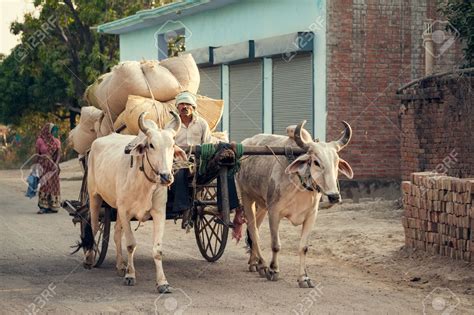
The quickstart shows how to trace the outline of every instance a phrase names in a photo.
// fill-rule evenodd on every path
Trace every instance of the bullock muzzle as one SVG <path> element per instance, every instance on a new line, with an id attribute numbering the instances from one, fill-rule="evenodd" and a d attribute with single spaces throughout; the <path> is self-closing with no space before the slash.
<path id="1" fill-rule="evenodd" d="M 328 199 L 331 204 L 335 204 L 341 202 L 341 197 L 339 193 L 337 194 L 331 194 L 327 195 L 328 197 Z"/>
<path id="2" fill-rule="evenodd" d="M 160 179 L 160 183 L 163 185 L 169 185 L 171 184 L 173 180 L 173 176 L 169 173 L 160 173 L 159 175 Z"/>

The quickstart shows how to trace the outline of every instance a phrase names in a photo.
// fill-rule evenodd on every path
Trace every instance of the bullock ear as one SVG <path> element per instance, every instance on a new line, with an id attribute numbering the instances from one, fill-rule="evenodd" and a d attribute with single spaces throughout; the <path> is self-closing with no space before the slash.
<path id="1" fill-rule="evenodd" d="M 125 153 L 128 154 L 135 156 L 143 155 L 144 154 L 147 147 L 147 137 L 142 133 L 138 136 L 128 144 L 125 148 Z"/>
<path id="2" fill-rule="evenodd" d="M 187 161 L 187 157 L 186 152 L 176 145 L 174 145 L 174 157 L 178 160 Z"/>
<path id="3" fill-rule="evenodd" d="M 285 171 L 286 174 L 300 173 L 303 174 L 304 172 L 304 168 L 307 164 L 310 159 L 310 156 L 307 154 L 305 154 L 299 157 L 289 165 L 288 166 Z"/>
<path id="4" fill-rule="evenodd" d="M 344 160 L 340 158 L 339 161 L 338 168 L 340 172 L 350 179 L 354 178 L 353 177 L 353 171 L 349 163 Z"/>
<path id="5" fill-rule="evenodd" d="M 133 156 L 140 156 L 144 155 L 147 148 L 146 144 L 140 143 L 132 149 L 130 153 Z"/>

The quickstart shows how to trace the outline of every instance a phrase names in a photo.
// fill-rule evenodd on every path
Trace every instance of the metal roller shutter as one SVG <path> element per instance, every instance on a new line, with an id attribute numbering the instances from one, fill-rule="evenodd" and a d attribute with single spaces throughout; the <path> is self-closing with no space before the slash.
<path id="1" fill-rule="evenodd" d="M 230 96 L 230 139 L 239 142 L 246 138 L 262 132 L 262 93 L 263 89 L 262 78 L 262 62 L 256 62 L 234 65 L 230 65 L 229 70 Z"/>
<path id="2" fill-rule="evenodd" d="M 280 58 L 273 59 L 273 86 L 272 91 L 273 113 L 272 117 L 273 133 L 286 135 L 286 127 L 299 123 L 303 120 L 307 120 L 305 127 L 313 136 L 313 108 L 312 55 L 308 54 L 305 55 L 298 55 L 289 62 L 284 61 Z"/>
<path id="3" fill-rule="evenodd" d="M 222 99 L 221 86 L 221 66 L 212 66 L 210 67 L 204 67 L 199 69 L 200 73 L 200 84 L 198 94 L 210 97 L 216 99 Z M 217 126 L 215 131 L 222 131 L 222 118 Z"/>
<path id="4" fill-rule="evenodd" d="M 221 99 L 221 66 L 214 66 L 212 67 L 199 68 L 200 74 L 200 84 L 198 94 L 210 97 L 211 98 Z"/>

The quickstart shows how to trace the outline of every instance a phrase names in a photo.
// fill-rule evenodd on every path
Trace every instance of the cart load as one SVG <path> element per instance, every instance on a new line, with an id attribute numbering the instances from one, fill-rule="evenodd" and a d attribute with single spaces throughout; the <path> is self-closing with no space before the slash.
<path id="1" fill-rule="evenodd" d="M 119 63 L 108 73 L 102 75 L 91 85 L 87 88 L 84 94 L 84 100 L 90 105 L 83 108 L 78 126 L 71 131 L 69 139 L 75 151 L 84 155 L 95 139 L 109 134 L 119 130 L 122 134 L 137 135 L 139 130 L 137 123 L 139 115 L 143 112 L 148 112 L 146 119 L 154 120 L 162 129 L 172 118 L 169 110 L 175 110 L 175 98 L 181 91 L 189 91 L 196 95 L 200 82 L 200 75 L 196 64 L 191 54 L 186 54 L 162 60 L 127 61 Z M 224 105 L 223 100 L 209 98 L 205 96 L 197 95 L 197 113 L 207 121 L 211 130 L 214 131 L 222 117 Z M 216 133 L 214 139 L 226 140 L 225 134 Z"/>

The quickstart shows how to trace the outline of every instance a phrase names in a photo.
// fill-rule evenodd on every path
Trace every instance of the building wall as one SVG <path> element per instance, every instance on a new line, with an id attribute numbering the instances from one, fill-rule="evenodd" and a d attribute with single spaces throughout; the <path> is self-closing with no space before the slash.
<path id="1" fill-rule="evenodd" d="M 161 33 L 180 27 L 186 28 L 186 49 L 191 50 L 211 46 L 222 46 L 247 41 L 251 39 L 259 39 L 308 30 L 311 24 L 325 16 L 325 6 L 326 0 L 300 0 L 296 1 L 286 0 L 273 1 L 269 0 L 243 0 L 236 3 L 212 10 L 184 17 L 178 21 L 171 22 L 119 35 L 121 39 L 120 55 L 121 60 L 136 60 L 145 55 L 156 59 L 157 51 L 154 45 L 154 35 L 157 31 Z M 318 52 L 324 53 L 323 45 Z"/>
<path id="2" fill-rule="evenodd" d="M 423 21 L 427 18 L 436 19 L 435 0 L 410 1 L 406 0 L 332 0 L 328 2 L 327 51 L 327 139 L 334 139 L 338 137 L 342 127 L 340 121 L 345 120 L 352 125 L 354 133 L 352 143 L 340 154 L 352 165 L 356 178 L 400 178 L 400 135 L 403 131 L 400 127 L 398 116 L 399 102 L 395 96 L 396 90 L 405 83 L 424 74 Z M 462 62 L 459 51 L 459 42 L 456 43 L 435 60 L 435 70 L 440 71 L 459 66 Z"/>
<path id="3" fill-rule="evenodd" d="M 161 34 L 173 29 L 184 28 L 186 36 L 186 50 L 192 50 L 205 47 L 213 46 L 217 47 L 266 38 L 303 31 L 314 31 L 312 62 L 312 70 L 314 79 L 311 83 L 313 88 L 310 101 L 313 105 L 313 115 L 307 119 L 313 125 L 308 125 L 310 130 L 314 130 L 314 136 L 324 140 L 326 136 L 326 34 L 325 30 L 326 14 L 326 0 L 301 0 L 297 1 L 287 0 L 272 1 L 268 0 L 245 0 L 219 8 L 183 17 L 178 21 L 170 21 L 160 25 L 126 33 L 120 35 L 120 57 L 122 61 L 127 60 L 156 59 L 158 55 L 158 49 L 155 42 L 156 34 Z M 272 114 L 271 101 L 272 91 L 269 85 L 273 67 L 270 59 L 265 57 L 264 72 L 261 85 L 266 87 L 263 96 L 263 131 L 272 133 Z M 229 129 L 230 115 L 233 111 L 230 107 L 230 103 L 239 103 L 243 100 L 230 99 L 229 91 L 225 86 L 230 84 L 225 65 L 223 69 L 222 82 L 222 97 L 225 101 L 223 124 L 223 129 Z M 249 94 L 260 92 L 258 88 L 249 90 Z M 274 61 L 285 56 L 273 56 Z M 295 124 L 299 121 L 292 121 L 291 124 Z"/>
<path id="4" fill-rule="evenodd" d="M 471 72 L 471 77 L 461 76 L 444 77 L 422 82 L 415 87 L 403 91 L 401 115 L 401 126 L 404 131 L 401 135 L 401 168 L 403 180 L 409 179 L 411 172 L 430 171 L 457 177 L 466 178 L 474 176 L 474 79 Z"/>

